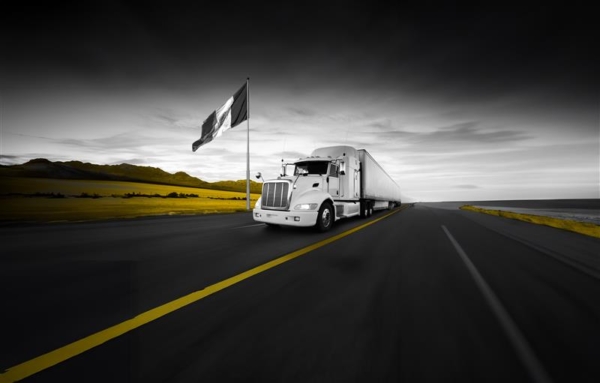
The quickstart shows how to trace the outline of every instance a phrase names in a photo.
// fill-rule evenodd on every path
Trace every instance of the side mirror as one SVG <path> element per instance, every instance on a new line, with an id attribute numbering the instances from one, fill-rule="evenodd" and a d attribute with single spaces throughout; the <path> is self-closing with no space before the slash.
<path id="1" fill-rule="evenodd" d="M 340 165 L 339 171 L 340 175 L 345 175 L 346 173 L 346 165 L 344 161 L 342 161 L 341 160 Z"/>
<path id="2" fill-rule="evenodd" d="M 261 171 L 260 173 L 259 171 L 256 175 L 257 180 L 258 179 L 262 179 L 263 182 L 264 182 L 264 178 L 263 180 L 262 177 Z"/>

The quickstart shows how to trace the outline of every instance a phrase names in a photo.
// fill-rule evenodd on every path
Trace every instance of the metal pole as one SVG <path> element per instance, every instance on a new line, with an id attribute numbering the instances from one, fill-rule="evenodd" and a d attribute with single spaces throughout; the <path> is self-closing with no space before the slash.
<path id="1" fill-rule="evenodd" d="M 247 178 L 246 191 L 246 207 L 249 212 L 250 210 L 250 156 L 249 152 L 250 148 L 249 141 L 249 135 L 250 123 L 249 125 L 250 117 L 250 108 L 249 85 L 249 76 L 247 79 L 247 165 L 246 174 Z"/>

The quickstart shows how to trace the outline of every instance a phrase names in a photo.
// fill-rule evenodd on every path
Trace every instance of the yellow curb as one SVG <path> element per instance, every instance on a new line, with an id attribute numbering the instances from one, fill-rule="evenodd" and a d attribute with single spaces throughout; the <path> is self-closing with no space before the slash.
<path id="1" fill-rule="evenodd" d="M 593 237 L 600 238 L 600 226 L 592 223 L 551 217 L 517 213 L 508 211 L 484 209 L 470 205 L 463 205 L 459 209 L 482 213 L 526 222 L 553 227 L 559 229 L 566 230 Z"/>

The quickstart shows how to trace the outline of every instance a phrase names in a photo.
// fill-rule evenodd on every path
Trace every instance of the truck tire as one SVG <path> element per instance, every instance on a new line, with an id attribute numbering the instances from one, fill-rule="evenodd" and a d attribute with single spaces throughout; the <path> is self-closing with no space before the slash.
<path id="1" fill-rule="evenodd" d="M 328 202 L 324 202 L 321 206 L 319 210 L 315 227 L 318 231 L 322 232 L 326 232 L 332 227 L 334 219 L 334 213 L 332 205 Z"/>
<path id="2" fill-rule="evenodd" d="M 362 201 L 361 199 L 360 204 L 360 217 L 364 219 L 365 218 L 367 218 L 367 205 L 366 201 Z"/>
<path id="3" fill-rule="evenodd" d="M 373 210 L 372 203 L 373 202 L 369 201 L 367 203 L 367 217 L 371 217 L 373 213 Z"/>

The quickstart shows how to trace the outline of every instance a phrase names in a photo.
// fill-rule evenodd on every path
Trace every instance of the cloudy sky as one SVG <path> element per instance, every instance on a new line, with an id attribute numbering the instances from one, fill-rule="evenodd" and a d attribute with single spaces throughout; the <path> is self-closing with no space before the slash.
<path id="1" fill-rule="evenodd" d="M 101 1 L 22 6 L 2 11 L 0 164 L 14 164 L 41 157 L 59 161 L 76 160 L 101 164 L 128 163 L 158 167 L 170 172 L 183 171 L 207 181 L 245 179 L 246 123 L 240 125 L 193 153 L 190 145 L 199 138 L 202 121 L 250 78 L 251 173 L 260 171 L 267 177 L 277 176 L 281 159 L 292 160 L 309 154 L 316 147 L 344 144 L 367 149 L 399 184 L 405 195 L 419 201 L 560 198 L 600 198 L 599 77 L 593 13 L 585 9 L 522 5 L 517 9 L 471 8 L 401 5 L 391 8 L 375 2 L 300 2 L 269 7 L 250 2 L 208 6 L 199 2 L 162 1 L 157 4 Z"/>

